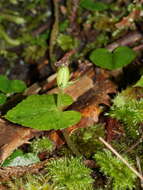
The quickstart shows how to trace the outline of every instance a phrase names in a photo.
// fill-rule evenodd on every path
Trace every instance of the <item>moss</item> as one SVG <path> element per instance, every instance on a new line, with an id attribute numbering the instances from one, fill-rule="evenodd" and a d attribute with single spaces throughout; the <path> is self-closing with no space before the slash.
<path id="1" fill-rule="evenodd" d="M 107 176 L 111 179 L 112 179 L 112 189 L 117 190 L 132 190 L 135 186 L 136 175 L 127 167 L 124 163 L 114 156 L 112 156 L 111 152 L 105 149 L 104 152 L 97 152 L 94 157 L 96 161 L 96 162 L 100 167 L 101 172 L 103 172 L 103 174 Z M 132 165 L 132 163 L 127 157 L 124 159 L 128 160 L 131 165 Z"/>
<path id="2" fill-rule="evenodd" d="M 61 33 L 58 37 L 57 42 L 59 46 L 60 46 L 62 50 L 67 51 L 65 50 L 70 50 L 76 48 L 78 46 L 78 42 L 77 39 L 72 38 L 70 35 L 62 34 Z"/>
<path id="3" fill-rule="evenodd" d="M 124 123 L 125 128 L 126 132 L 126 134 L 133 138 L 137 138 L 138 137 L 140 133 L 139 132 L 139 126 L 143 121 L 143 111 L 142 113 L 143 107 L 143 99 L 138 100 L 129 98 L 125 96 L 122 94 L 118 94 L 114 100 L 113 99 L 113 104 L 110 110 L 109 115 L 114 118 L 116 118 L 120 121 Z"/>
<path id="4" fill-rule="evenodd" d="M 72 158 L 61 158 L 57 160 L 51 160 L 47 165 L 47 169 L 49 177 L 51 176 L 51 179 L 54 184 L 60 189 L 67 190 L 92 190 L 92 186 L 93 180 L 90 175 L 91 174 L 91 170 L 85 166 L 82 162 L 81 158 L 76 158 L 70 157 Z"/>
<path id="5" fill-rule="evenodd" d="M 26 190 L 58 190 L 58 189 L 54 187 L 54 186 L 50 184 L 50 182 L 49 178 L 45 177 L 41 175 L 38 176 L 34 175 L 27 175 L 24 177 L 22 177 L 18 179 L 14 179 L 5 183 L 5 186 L 10 190 L 21 190 L 19 189 Z"/>
<path id="6" fill-rule="evenodd" d="M 73 141 L 80 152 L 85 156 L 89 158 L 89 157 L 93 155 L 96 151 L 101 149 L 102 145 L 100 141 L 98 139 L 99 136 L 104 137 L 104 129 L 103 125 L 98 124 L 98 125 L 93 126 L 85 128 L 80 128 L 73 132 L 71 136 L 72 141 Z"/>
<path id="7" fill-rule="evenodd" d="M 37 154 L 42 152 L 46 151 L 50 153 L 51 152 L 55 149 L 54 143 L 47 138 L 45 137 L 41 138 L 40 140 L 40 138 L 33 140 L 30 146 L 32 152 Z"/>

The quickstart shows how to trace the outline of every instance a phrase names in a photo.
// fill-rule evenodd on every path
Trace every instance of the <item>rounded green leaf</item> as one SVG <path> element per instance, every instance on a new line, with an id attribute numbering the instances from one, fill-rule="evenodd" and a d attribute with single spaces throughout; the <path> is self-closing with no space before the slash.
<path id="1" fill-rule="evenodd" d="M 24 91 L 26 89 L 26 85 L 23 81 L 19 80 L 11 80 L 10 82 L 11 92 L 15 93 L 19 93 Z"/>
<path id="2" fill-rule="evenodd" d="M 73 102 L 73 101 L 72 97 L 67 94 L 60 93 L 56 95 L 57 97 L 57 107 L 61 109 L 72 104 Z"/>
<path id="3" fill-rule="evenodd" d="M 116 48 L 113 53 L 113 68 L 111 69 L 116 69 L 121 68 L 129 64 L 135 59 L 136 55 L 136 53 L 130 48 L 125 46 L 121 46 L 117 48 Z"/>
<path id="4" fill-rule="evenodd" d="M 63 117 L 61 121 L 61 124 L 63 129 L 68 127 L 74 125 L 80 121 L 81 117 L 81 116 L 80 112 L 74 111 L 66 111 L 62 112 L 62 117 Z"/>
<path id="5" fill-rule="evenodd" d="M 100 49 L 97 49 L 91 52 L 90 56 L 90 60 L 95 64 L 100 67 L 107 69 L 111 69 L 113 68 L 112 63 L 112 53 L 110 53 L 107 49 L 103 48 L 98 48 Z"/>
<path id="6" fill-rule="evenodd" d="M 142 77 L 138 80 L 140 81 L 136 81 L 138 82 L 133 86 L 136 87 L 143 87 L 143 76 L 140 76 Z"/>
<path id="7" fill-rule="evenodd" d="M 11 163 L 16 157 L 23 156 L 23 151 L 19 149 L 16 150 L 6 159 L 2 165 L 4 167 L 10 166 Z"/>
<path id="8" fill-rule="evenodd" d="M 80 116 L 81 117 L 79 112 L 71 111 L 67 111 L 63 112 L 59 110 L 56 104 L 55 95 L 31 95 L 21 102 L 15 107 L 13 109 L 9 110 L 5 116 L 5 118 L 14 123 L 20 124 L 24 126 L 29 127 L 40 130 L 42 130 L 63 129 L 75 124 L 76 123 L 80 120 Z M 63 105 L 67 105 L 66 101 L 61 104 Z"/>
<path id="9" fill-rule="evenodd" d="M 88 10 L 95 11 L 102 11 L 108 9 L 109 6 L 106 4 L 102 2 L 95 2 L 92 0 L 81 0 L 80 5 L 82 7 Z"/>
<path id="10" fill-rule="evenodd" d="M 128 47 L 124 46 L 119 46 L 121 47 L 116 48 L 113 53 L 109 52 L 108 50 L 104 48 L 100 48 L 93 51 L 90 56 L 90 60 L 95 64 L 100 67 L 103 68 L 111 70 L 121 68 L 129 64 L 135 59 L 136 55 L 136 54 L 133 50 Z"/>
<path id="11" fill-rule="evenodd" d="M 0 105 L 4 104 L 5 103 L 7 98 L 5 94 L 1 93 L 0 94 Z"/>
<path id="12" fill-rule="evenodd" d="M 10 160 L 8 164 L 5 164 L 5 166 L 28 166 L 28 165 L 36 163 L 40 161 L 40 160 L 37 155 L 36 155 L 32 153 L 25 153 L 27 154 L 20 155 Z"/>
<path id="13" fill-rule="evenodd" d="M 9 93 L 10 89 L 10 83 L 9 79 L 5 76 L 4 75 L 0 75 L 0 91 L 4 93 Z"/>

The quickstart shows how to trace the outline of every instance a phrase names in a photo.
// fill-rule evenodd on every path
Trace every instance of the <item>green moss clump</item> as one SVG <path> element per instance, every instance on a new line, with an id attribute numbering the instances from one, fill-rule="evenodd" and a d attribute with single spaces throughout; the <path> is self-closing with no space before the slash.
<path id="1" fill-rule="evenodd" d="M 139 135 L 139 126 L 143 121 L 143 98 L 139 100 L 137 100 L 133 98 L 129 98 L 125 96 L 122 94 L 118 94 L 113 101 L 113 104 L 110 110 L 109 115 L 114 118 L 116 118 L 120 121 L 124 123 L 126 132 L 126 134 L 133 138 L 133 139 L 138 137 Z"/>
<path id="2" fill-rule="evenodd" d="M 65 190 L 92 190 L 92 186 L 93 180 L 90 175 L 91 174 L 91 170 L 84 165 L 81 160 L 81 158 L 76 158 L 70 157 L 72 158 L 61 158 L 57 160 L 51 160 L 47 165 L 47 169 L 49 177 L 51 177 L 52 182 L 60 189 Z"/>
<path id="3" fill-rule="evenodd" d="M 53 151 L 55 147 L 53 142 L 48 139 L 49 138 L 44 137 L 42 138 L 40 140 L 40 138 L 33 140 L 30 146 L 32 152 L 37 154 L 45 151 L 49 152 L 49 153 Z"/>
<path id="4" fill-rule="evenodd" d="M 19 189 L 24 190 L 60 190 L 58 189 L 52 185 L 50 183 L 49 178 L 47 178 L 41 175 L 38 176 L 34 175 L 27 175 L 24 177 L 22 177 L 18 179 L 14 179 L 5 183 L 5 185 L 8 189 L 9 190 L 21 190 Z"/>
<path id="5" fill-rule="evenodd" d="M 103 152 L 97 152 L 94 156 L 95 159 L 97 163 L 100 167 L 101 172 L 103 172 L 106 176 L 110 177 L 111 180 L 112 178 L 112 189 L 117 190 L 132 190 L 135 186 L 136 175 L 121 161 L 117 158 L 113 156 L 112 155 L 110 151 L 106 150 Z M 130 165 L 132 163 L 126 158 L 125 159 L 129 161 Z"/>
<path id="6" fill-rule="evenodd" d="M 99 140 L 98 137 L 104 137 L 104 129 L 103 125 L 99 124 L 97 124 L 97 125 L 84 128 L 79 128 L 75 131 L 72 133 L 71 138 L 74 143 L 80 152 L 85 156 L 89 158 L 91 156 L 98 150 L 100 150 L 103 145 L 102 144 Z"/>
<path id="7" fill-rule="evenodd" d="M 70 50 L 76 48 L 78 45 L 78 40 L 71 37 L 70 35 L 60 34 L 58 37 L 57 42 L 59 46 L 60 46 L 62 50 L 67 51 L 65 50 Z"/>

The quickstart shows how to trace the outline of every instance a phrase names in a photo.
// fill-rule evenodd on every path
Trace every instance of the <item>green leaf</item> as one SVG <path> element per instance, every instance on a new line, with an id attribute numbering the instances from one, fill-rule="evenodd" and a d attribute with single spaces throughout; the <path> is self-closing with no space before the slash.
<path id="1" fill-rule="evenodd" d="M 99 48 L 93 51 L 92 52 L 90 56 L 90 60 L 95 64 L 98 66 L 107 69 L 105 68 L 110 69 L 112 70 L 113 67 L 112 62 L 112 54 L 105 48 Z"/>
<path id="2" fill-rule="evenodd" d="M 0 94 L 0 105 L 4 104 L 5 103 L 7 98 L 5 94 L 1 93 Z"/>
<path id="3" fill-rule="evenodd" d="M 8 93 L 18 93 L 24 91 L 26 88 L 26 86 L 24 82 L 20 80 L 9 80 L 6 76 L 2 75 L 0 75 L 0 91 L 7 94 Z"/>
<path id="4" fill-rule="evenodd" d="M 2 91 L 4 93 L 9 93 L 10 87 L 9 89 L 10 85 L 10 82 L 6 76 L 2 75 L 0 75 L 0 91 Z"/>
<path id="5" fill-rule="evenodd" d="M 133 86 L 136 87 L 143 87 L 143 77 L 142 75 L 139 81 L 137 81 L 137 83 Z"/>
<path id="6" fill-rule="evenodd" d="M 94 11 L 102 11 L 107 9 L 110 7 L 106 4 L 101 2 L 95 2 L 92 0 L 81 0 L 80 5 L 82 7 L 89 10 Z"/>
<path id="7" fill-rule="evenodd" d="M 72 97 L 66 94 L 59 93 L 58 95 L 57 93 L 57 100 L 58 106 L 57 104 L 58 108 L 60 108 L 61 109 L 72 104 L 73 102 L 73 101 Z"/>
<path id="8" fill-rule="evenodd" d="M 95 50 L 91 52 L 90 56 L 90 60 L 95 64 L 100 67 L 111 70 L 121 68 L 129 64 L 135 59 L 136 55 L 136 54 L 133 50 L 128 47 L 124 46 L 120 46 L 113 51 L 115 52 L 110 52 L 105 48 L 100 48 Z"/>
<path id="9" fill-rule="evenodd" d="M 113 67 L 113 69 L 115 69 L 123 67 L 129 64 L 135 59 L 136 55 L 136 53 L 130 48 L 125 46 L 121 46 L 117 48 L 116 48 L 114 52 L 113 53 L 113 64 L 114 62 Z"/>
<path id="10" fill-rule="evenodd" d="M 69 20 L 64 20 L 64 21 L 60 23 L 59 28 L 60 32 L 65 32 L 66 30 L 69 26 Z"/>
<path id="11" fill-rule="evenodd" d="M 36 155 L 32 153 L 28 153 L 24 154 L 17 156 L 9 161 L 10 162 L 4 165 L 6 166 L 27 166 L 31 164 L 36 163 L 40 161 L 37 155 Z"/>
<path id="12" fill-rule="evenodd" d="M 3 167 L 10 166 L 11 163 L 16 157 L 23 156 L 23 151 L 22 151 L 18 149 L 16 150 L 6 159 L 2 165 Z"/>
<path id="13" fill-rule="evenodd" d="M 15 93 L 19 93 L 24 91 L 26 89 L 26 85 L 23 81 L 19 80 L 11 80 L 10 84 L 11 90 L 11 92 Z"/>
<path id="14" fill-rule="evenodd" d="M 12 122 L 20 124 L 24 126 L 25 126 L 40 130 L 63 129 L 75 124 L 79 121 L 81 117 L 79 112 L 73 111 L 65 111 L 63 112 L 58 109 L 56 102 L 57 98 L 56 95 L 31 95 L 24 100 L 15 107 L 13 109 L 9 110 L 5 116 L 5 118 L 11 121 Z M 67 95 L 65 95 L 65 100 L 63 94 L 61 105 L 66 105 L 70 103 L 68 102 L 72 102 L 68 100 Z"/>

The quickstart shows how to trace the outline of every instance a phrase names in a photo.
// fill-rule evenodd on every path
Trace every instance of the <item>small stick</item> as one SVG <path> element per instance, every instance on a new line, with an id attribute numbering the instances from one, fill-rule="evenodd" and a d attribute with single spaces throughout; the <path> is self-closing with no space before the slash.
<path id="1" fill-rule="evenodd" d="M 138 169 L 140 173 L 141 175 L 142 173 L 142 171 L 139 157 L 137 156 L 136 155 L 136 160 Z M 143 188 L 143 180 L 140 180 L 141 186 L 142 190 Z"/>
<path id="2" fill-rule="evenodd" d="M 142 135 L 136 143 L 132 145 L 129 149 L 124 152 L 127 153 L 132 151 L 132 150 L 136 148 L 136 146 L 138 146 L 141 142 L 142 144 L 143 138 L 143 133 Z"/>
<path id="3" fill-rule="evenodd" d="M 58 37 L 59 27 L 59 0 L 53 0 L 54 10 L 54 20 L 55 18 L 54 22 L 51 32 L 49 46 L 49 55 L 51 63 L 51 67 L 52 67 L 54 71 L 55 69 L 54 61 L 55 62 L 56 60 L 55 59 L 54 48 L 56 43 L 57 35 Z"/>
<path id="4" fill-rule="evenodd" d="M 109 144 L 101 137 L 99 137 L 99 140 L 109 149 L 124 163 L 127 167 L 131 170 L 142 180 L 143 180 L 143 176 L 135 169 L 119 154 L 113 147 Z"/>

